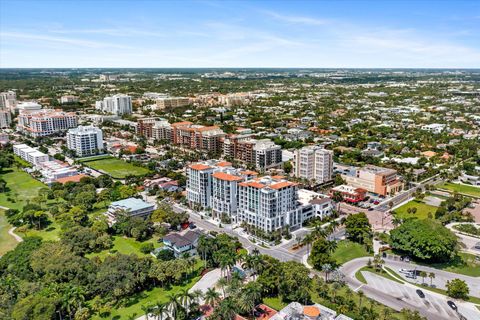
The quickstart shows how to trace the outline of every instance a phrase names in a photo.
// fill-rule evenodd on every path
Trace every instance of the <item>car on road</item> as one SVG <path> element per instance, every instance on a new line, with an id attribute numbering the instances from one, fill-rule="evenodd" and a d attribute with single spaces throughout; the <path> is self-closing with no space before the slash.
<path id="1" fill-rule="evenodd" d="M 424 297 L 425 299 L 425 295 L 422 290 L 418 289 L 417 288 L 416 292 L 419 297 L 423 299 Z"/>
<path id="2" fill-rule="evenodd" d="M 190 223 L 189 226 L 189 228 L 193 230 L 194 229 L 198 227 L 193 223 Z"/>
<path id="3" fill-rule="evenodd" d="M 448 302 L 447 300 L 447 303 L 450 307 L 452 309 L 455 311 L 459 310 L 458 309 L 456 305 L 453 301 L 449 300 Z"/>
<path id="4" fill-rule="evenodd" d="M 410 270 L 401 268 L 400 270 L 399 268 L 399 272 L 402 273 L 409 273 L 412 271 Z"/>

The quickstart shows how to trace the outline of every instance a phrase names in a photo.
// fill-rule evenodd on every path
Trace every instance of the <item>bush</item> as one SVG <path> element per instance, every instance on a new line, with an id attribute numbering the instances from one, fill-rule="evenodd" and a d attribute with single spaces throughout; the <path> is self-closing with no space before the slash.
<path id="1" fill-rule="evenodd" d="M 453 298 L 460 299 L 465 299 L 465 300 L 469 298 L 468 293 L 469 295 L 469 288 L 466 282 L 462 280 L 458 279 L 454 279 L 450 281 L 447 281 L 446 288 L 447 286 L 447 295 Z"/>
<path id="2" fill-rule="evenodd" d="M 149 242 L 147 243 L 145 243 L 141 244 L 140 249 L 141 252 L 145 254 L 147 254 L 153 251 L 154 250 L 154 246 L 153 243 Z"/>

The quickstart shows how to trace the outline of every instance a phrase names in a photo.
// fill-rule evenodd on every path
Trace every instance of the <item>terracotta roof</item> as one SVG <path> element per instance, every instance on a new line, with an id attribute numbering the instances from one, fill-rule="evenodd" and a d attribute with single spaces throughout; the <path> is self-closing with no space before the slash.
<path id="1" fill-rule="evenodd" d="M 193 164 L 189 166 L 191 169 L 200 171 L 204 170 L 212 168 L 211 167 L 207 165 L 201 164 Z"/>
<path id="2" fill-rule="evenodd" d="M 265 187 L 266 186 L 258 182 L 252 181 L 249 182 L 246 182 L 238 184 L 241 186 L 247 187 L 251 187 L 258 188 L 260 189 Z"/>
<path id="3" fill-rule="evenodd" d="M 215 178 L 222 180 L 229 181 L 239 181 L 243 180 L 242 178 L 234 175 L 229 174 L 222 172 L 215 172 L 212 176 Z"/>
<path id="4" fill-rule="evenodd" d="M 274 184 L 271 185 L 270 188 L 275 189 L 279 189 L 287 187 L 293 186 L 297 185 L 295 183 L 287 181 L 283 181 L 285 182 L 281 182 Z"/>
<path id="5" fill-rule="evenodd" d="M 312 317 L 318 317 L 320 314 L 320 310 L 315 306 L 304 306 L 303 311 L 305 316 Z"/>
<path id="6" fill-rule="evenodd" d="M 223 167 L 227 167 L 232 165 L 232 163 L 227 161 L 225 161 L 217 163 L 217 166 Z"/>
<path id="7" fill-rule="evenodd" d="M 87 176 L 83 174 L 79 174 L 77 175 L 71 176 L 57 179 L 56 182 L 63 184 L 67 182 L 79 182 L 81 179 L 82 178 Z"/>
<path id="8" fill-rule="evenodd" d="M 281 175 L 276 175 L 271 177 L 274 179 L 284 179 L 285 177 Z"/>
<path id="9" fill-rule="evenodd" d="M 189 125 L 193 123 L 188 121 L 184 121 L 182 122 L 173 123 L 170 125 L 175 127 L 178 126 Z"/>
<path id="10" fill-rule="evenodd" d="M 258 173 L 254 171 L 248 170 L 244 171 L 239 172 L 242 174 L 249 175 L 258 175 Z"/>

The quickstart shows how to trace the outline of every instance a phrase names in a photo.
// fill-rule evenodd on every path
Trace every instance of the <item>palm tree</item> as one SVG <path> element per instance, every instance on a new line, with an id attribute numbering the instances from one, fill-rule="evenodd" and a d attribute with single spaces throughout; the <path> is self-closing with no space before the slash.
<path id="1" fill-rule="evenodd" d="M 217 285 L 221 287 L 222 292 L 222 296 L 225 298 L 226 297 L 225 292 L 225 288 L 228 284 L 227 278 L 223 277 L 221 278 L 217 281 Z"/>
<path id="2" fill-rule="evenodd" d="M 427 273 L 424 271 L 420 271 L 420 277 L 422 277 L 422 285 L 425 281 L 424 282 L 425 278 L 426 276 L 427 278 Z"/>
<path id="3" fill-rule="evenodd" d="M 361 311 L 363 296 L 364 298 L 364 292 L 361 290 L 358 291 L 359 301 L 359 308 Z"/>
<path id="4" fill-rule="evenodd" d="M 434 272 L 430 272 L 428 276 L 429 277 L 431 282 L 430 286 L 432 287 L 433 286 L 432 282 L 433 284 L 433 279 L 435 278 L 435 274 Z"/>
<path id="5" fill-rule="evenodd" d="M 178 301 L 182 307 L 188 310 L 189 305 L 190 305 L 194 298 L 194 296 L 190 293 L 189 293 L 188 289 L 183 288 L 178 295 Z"/>
<path id="6" fill-rule="evenodd" d="M 170 312 L 171 316 L 175 319 L 176 315 L 178 311 L 182 306 L 180 302 L 179 301 L 179 295 L 177 294 L 170 294 L 166 297 L 168 297 L 168 307 L 170 308 Z"/>
<path id="7" fill-rule="evenodd" d="M 327 241 L 327 248 L 328 252 L 333 253 L 337 248 L 337 242 L 335 241 Z"/>
<path id="8" fill-rule="evenodd" d="M 390 308 L 384 307 L 383 312 L 383 319 L 385 320 L 390 319 L 390 314 L 391 316 L 392 312 Z"/>
<path id="9" fill-rule="evenodd" d="M 220 299 L 220 294 L 213 288 L 208 288 L 204 295 L 205 299 L 205 303 L 213 307 L 215 307 L 219 301 Z"/>
<path id="10" fill-rule="evenodd" d="M 328 276 L 329 272 L 333 271 L 332 270 L 332 266 L 329 264 L 325 264 L 321 266 L 322 271 L 325 273 L 325 282 L 328 282 Z"/>

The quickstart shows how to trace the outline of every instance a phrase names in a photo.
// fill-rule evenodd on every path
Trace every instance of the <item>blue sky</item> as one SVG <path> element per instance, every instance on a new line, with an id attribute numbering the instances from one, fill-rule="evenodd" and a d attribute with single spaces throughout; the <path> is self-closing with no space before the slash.
<path id="1" fill-rule="evenodd" d="M 0 67 L 353 67 L 368 68 L 373 67 L 480 68 L 480 1 L 271 1 L 126 1 L 74 1 L 21 1 L 0 0 Z"/>

